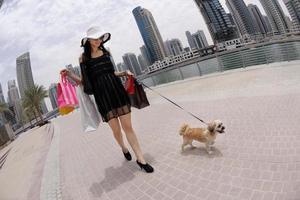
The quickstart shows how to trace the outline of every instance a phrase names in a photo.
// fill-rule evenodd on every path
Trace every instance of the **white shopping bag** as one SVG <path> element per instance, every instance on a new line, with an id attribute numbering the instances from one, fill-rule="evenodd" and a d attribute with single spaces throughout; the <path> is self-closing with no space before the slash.
<path id="1" fill-rule="evenodd" d="M 76 92 L 79 104 L 79 107 L 81 115 L 81 119 L 82 127 L 84 132 L 96 131 L 100 123 L 100 116 L 97 110 L 96 106 L 94 102 L 93 96 L 89 96 L 88 94 L 84 93 L 82 85 L 78 85 L 77 89 L 76 87 Z"/>

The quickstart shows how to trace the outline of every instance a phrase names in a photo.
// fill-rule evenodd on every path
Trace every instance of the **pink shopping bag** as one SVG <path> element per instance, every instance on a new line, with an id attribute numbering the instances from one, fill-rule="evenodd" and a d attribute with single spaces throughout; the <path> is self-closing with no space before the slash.
<path id="1" fill-rule="evenodd" d="M 63 115 L 67 114 L 73 111 L 74 109 L 78 104 L 78 100 L 76 96 L 75 87 L 67 80 L 65 76 L 61 76 L 61 78 L 60 83 L 59 83 L 57 88 L 58 102 L 59 112 Z"/>

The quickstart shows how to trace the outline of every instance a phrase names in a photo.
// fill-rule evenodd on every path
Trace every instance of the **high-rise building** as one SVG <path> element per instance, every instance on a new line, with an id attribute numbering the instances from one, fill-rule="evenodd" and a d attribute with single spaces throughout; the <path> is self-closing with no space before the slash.
<path id="1" fill-rule="evenodd" d="M 231 23 L 231 21 L 228 16 L 224 9 L 220 3 L 219 0 L 194 0 L 200 10 L 207 25 L 214 42 L 216 44 L 231 40 L 232 40 L 239 37 L 238 36 L 237 30 L 235 25 Z"/>
<path id="2" fill-rule="evenodd" d="M 8 102 L 10 106 L 14 106 L 16 101 L 19 99 L 20 99 L 20 98 L 17 86 L 15 80 L 9 80 L 8 83 Z"/>
<path id="3" fill-rule="evenodd" d="M 72 64 L 69 64 L 65 66 L 66 68 L 67 69 L 73 73 L 76 74 L 76 71 Z M 72 85 L 76 85 L 76 83 L 72 78 L 66 77 L 66 78 Z"/>
<path id="4" fill-rule="evenodd" d="M 150 54 L 148 50 L 144 44 L 141 48 L 140 46 L 141 55 L 143 56 L 146 66 L 150 66 L 151 65 L 151 61 Z"/>
<path id="5" fill-rule="evenodd" d="M 149 53 L 150 59 L 151 64 L 155 62 L 156 61 L 163 60 L 166 56 L 166 52 L 164 46 L 163 40 L 157 26 L 155 21 L 150 11 L 146 9 L 139 6 L 135 8 L 132 12 L 135 18 L 138 27 L 146 47 Z"/>
<path id="6" fill-rule="evenodd" d="M 17 86 L 15 80 L 9 80 L 7 84 L 8 86 L 8 103 L 10 108 L 13 112 L 15 115 L 14 119 L 12 119 L 12 122 L 16 122 L 20 123 L 22 119 L 22 114 L 23 110 L 21 104 L 21 102 Z"/>
<path id="7" fill-rule="evenodd" d="M 252 17 L 252 18 L 255 22 L 257 24 L 258 30 L 262 35 L 266 35 L 269 32 L 268 27 L 265 20 L 263 15 L 262 15 L 260 10 L 259 9 L 257 5 L 252 4 L 248 4 L 248 9 Z"/>
<path id="8" fill-rule="evenodd" d="M 230 21 L 232 24 L 236 25 L 234 21 L 234 19 L 231 13 L 227 13 L 228 17 L 229 17 Z"/>
<path id="9" fill-rule="evenodd" d="M 299 31 L 300 29 L 300 0 L 283 0 L 285 4 L 292 19 L 293 26 Z"/>
<path id="10" fill-rule="evenodd" d="M 16 82 L 15 80 L 9 80 L 7 84 L 8 85 L 8 89 L 12 88 L 13 87 L 17 87 Z"/>
<path id="11" fill-rule="evenodd" d="M 192 34 L 188 31 L 186 31 L 186 34 L 187 38 L 190 48 L 190 49 L 194 50 L 192 49 L 201 49 L 206 47 L 209 46 L 205 35 L 203 31 L 202 30 L 198 30 L 197 32 Z"/>
<path id="12" fill-rule="evenodd" d="M 190 47 L 185 47 L 184 50 L 186 52 L 190 52 L 191 51 Z"/>
<path id="13" fill-rule="evenodd" d="M 122 68 L 122 63 L 117 63 L 116 68 L 118 69 L 115 71 L 120 71 L 118 72 L 122 71 L 122 70 L 121 66 Z"/>
<path id="14" fill-rule="evenodd" d="M 9 89 L 8 92 L 8 104 L 10 105 L 14 105 L 15 101 L 19 99 L 20 99 L 18 89 L 17 87 L 13 87 Z"/>
<path id="15" fill-rule="evenodd" d="M 40 106 L 41 106 L 41 110 L 43 114 L 44 114 L 48 113 L 48 109 L 46 105 L 45 100 L 42 100 Z"/>
<path id="16" fill-rule="evenodd" d="M 196 48 L 196 44 L 195 44 L 191 33 L 189 32 L 191 31 L 187 31 L 185 32 L 186 34 L 186 38 L 187 36 L 188 43 L 191 49 L 195 49 Z"/>
<path id="17" fill-rule="evenodd" d="M 288 26 L 288 30 L 290 30 L 292 28 L 293 24 L 290 18 L 291 17 L 285 16 L 286 21 Z"/>
<path id="18" fill-rule="evenodd" d="M 1 8 L 4 0 L 0 0 L 0 8 Z"/>
<path id="19" fill-rule="evenodd" d="M 79 66 L 75 66 L 74 69 L 74 73 L 78 76 L 80 77 L 81 75 L 81 71 Z"/>
<path id="20" fill-rule="evenodd" d="M 2 88 L 1 83 L 0 84 L 0 103 L 5 103 L 5 100 Z"/>
<path id="21" fill-rule="evenodd" d="M 26 90 L 34 86 L 34 82 L 32 72 L 30 60 L 30 56 L 29 52 L 26 53 L 20 56 L 16 59 L 16 71 L 18 84 L 21 97 L 22 98 L 24 98 Z"/>
<path id="22" fill-rule="evenodd" d="M 279 0 L 260 0 L 260 2 L 262 5 L 267 15 L 271 25 L 273 34 L 284 34 L 288 32 L 289 27 L 282 9 L 278 1 Z"/>
<path id="23" fill-rule="evenodd" d="M 54 109 L 58 108 L 58 104 L 57 99 L 58 99 L 57 92 L 57 85 L 58 84 L 54 83 L 50 85 L 49 90 L 49 96 L 52 107 Z"/>
<path id="24" fill-rule="evenodd" d="M 203 31 L 202 30 L 198 30 L 196 33 L 192 34 L 192 37 L 197 49 L 201 49 L 209 46 L 205 35 Z"/>
<path id="25" fill-rule="evenodd" d="M 263 15 L 264 20 L 266 24 L 268 32 L 267 30 L 267 32 L 270 33 L 272 32 L 272 29 L 271 24 L 267 16 Z"/>
<path id="26" fill-rule="evenodd" d="M 127 67 L 123 64 L 125 63 L 119 63 L 115 66 L 117 67 L 117 71 L 119 71 L 119 72 L 127 70 Z"/>
<path id="27" fill-rule="evenodd" d="M 232 15 L 236 25 L 237 25 L 240 35 L 241 33 L 242 38 L 250 38 L 250 37 L 255 35 L 258 31 L 257 30 L 257 24 L 255 23 L 253 23 L 251 15 L 246 5 L 243 0 L 226 0 L 226 4 Z"/>
<path id="28" fill-rule="evenodd" d="M 170 39 L 172 40 L 168 40 L 165 42 L 165 46 L 167 53 L 168 56 L 174 56 L 179 55 L 184 51 L 182 45 L 181 41 L 178 39 Z"/>
<path id="29" fill-rule="evenodd" d="M 142 74 L 141 69 L 139 65 L 138 61 L 135 54 L 131 53 L 127 53 L 125 54 L 124 54 L 122 58 L 123 58 L 124 63 L 128 69 L 136 75 L 137 75 L 137 76 Z"/>
<path id="30" fill-rule="evenodd" d="M 21 123 L 23 120 L 23 114 L 22 101 L 21 99 L 17 99 L 15 102 L 14 106 L 14 110 L 16 115 L 16 119 L 18 123 Z"/>
<path id="31" fill-rule="evenodd" d="M 138 55 L 138 61 L 141 68 L 142 74 L 147 68 L 147 67 L 144 57 L 142 55 Z"/>

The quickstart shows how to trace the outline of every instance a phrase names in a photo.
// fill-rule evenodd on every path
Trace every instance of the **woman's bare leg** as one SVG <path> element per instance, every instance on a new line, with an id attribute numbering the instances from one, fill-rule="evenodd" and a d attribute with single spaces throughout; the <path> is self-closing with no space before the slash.
<path id="1" fill-rule="evenodd" d="M 120 124 L 118 119 L 116 118 L 114 118 L 110 120 L 109 119 L 108 123 L 113 132 L 113 134 L 117 142 L 121 148 L 124 153 L 128 152 L 128 149 L 124 143 L 121 130 Z"/>
<path id="2" fill-rule="evenodd" d="M 119 117 L 121 124 L 122 128 L 124 131 L 126 135 L 126 137 L 134 152 L 136 156 L 138 161 L 143 164 L 146 164 L 146 162 L 143 156 L 140 146 L 138 142 L 138 140 L 134 131 L 132 127 L 131 118 L 131 113 L 125 115 L 123 115 Z"/>

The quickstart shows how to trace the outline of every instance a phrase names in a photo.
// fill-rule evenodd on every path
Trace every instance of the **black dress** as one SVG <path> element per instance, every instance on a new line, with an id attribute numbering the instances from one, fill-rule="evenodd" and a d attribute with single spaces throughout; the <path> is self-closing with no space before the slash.
<path id="1" fill-rule="evenodd" d="M 98 109 L 98 110 L 101 115 L 104 122 L 108 122 L 110 119 L 119 117 L 119 116 L 127 114 L 131 112 L 131 106 L 129 98 L 125 89 L 119 77 L 114 74 L 114 68 L 109 55 L 106 53 L 101 56 L 96 58 L 92 58 L 86 63 L 87 69 L 87 74 L 91 80 L 93 92 Z"/>

